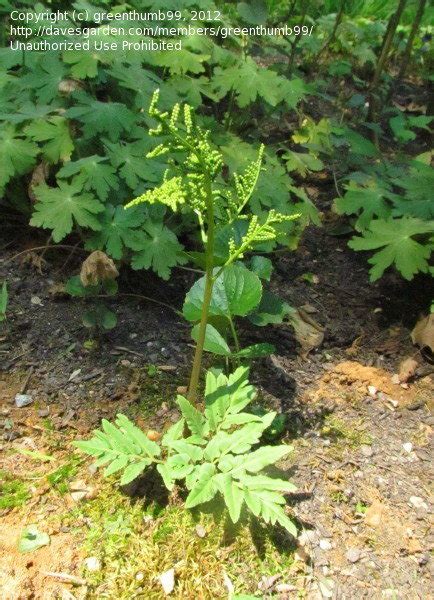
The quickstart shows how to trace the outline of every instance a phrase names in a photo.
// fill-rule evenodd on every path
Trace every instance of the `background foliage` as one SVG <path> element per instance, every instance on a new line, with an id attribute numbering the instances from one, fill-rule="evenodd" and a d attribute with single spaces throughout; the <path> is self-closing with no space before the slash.
<path id="1" fill-rule="evenodd" d="M 212 130 L 213 142 L 220 147 L 230 173 L 222 172 L 223 179 L 255 158 L 260 142 L 266 143 L 265 168 L 250 202 L 251 210 L 261 218 L 272 208 L 284 214 L 302 213 L 302 220 L 288 223 L 279 240 L 263 249 L 269 251 L 279 243 L 294 249 L 305 225 L 320 224 L 320 216 L 303 184 L 306 177 L 320 173 L 335 180 L 338 194 L 334 210 L 350 216 L 357 234 L 349 244 L 356 250 L 375 250 L 371 275 L 375 280 L 392 264 L 408 279 L 420 271 L 428 273 L 434 205 L 427 197 L 432 186 L 431 154 L 418 152 L 418 144 L 407 147 L 429 127 L 431 116 L 406 112 L 390 101 L 383 104 L 382 118 L 376 123 L 367 122 L 369 86 L 395 2 L 331 1 L 299 0 L 287 3 L 275 0 L 236 3 L 180 1 L 176 9 L 221 9 L 225 25 L 303 25 L 311 27 L 312 35 L 216 39 L 196 36 L 184 38 L 182 51 L 56 52 L 14 52 L 6 48 L 1 50 L 0 153 L 0 192 L 3 205 L 24 212 L 32 226 L 49 230 L 53 244 L 72 234 L 80 237 L 86 250 L 102 249 L 115 260 L 130 263 L 133 269 L 151 269 L 167 280 L 173 267 L 191 260 L 197 241 L 196 227 L 190 215 L 174 215 L 160 206 L 139 206 L 133 211 L 123 211 L 123 205 L 160 181 L 166 166 L 164 157 L 145 158 L 152 144 L 147 131 L 152 122 L 146 112 L 154 89 L 161 88 L 162 109 L 185 100 L 198 110 L 203 127 Z M 114 9 L 106 0 L 46 3 L 1 1 L 3 41 L 8 42 L 9 13 L 13 9 L 41 12 L 79 8 L 94 10 L 159 10 L 165 4 L 155 0 L 135 0 Z M 385 96 L 405 50 L 418 3 L 408 0 L 400 20 L 379 89 Z M 432 7 L 427 7 L 416 36 L 410 61 L 421 77 L 429 81 Z M 373 132 L 380 137 L 380 148 L 371 142 Z"/>

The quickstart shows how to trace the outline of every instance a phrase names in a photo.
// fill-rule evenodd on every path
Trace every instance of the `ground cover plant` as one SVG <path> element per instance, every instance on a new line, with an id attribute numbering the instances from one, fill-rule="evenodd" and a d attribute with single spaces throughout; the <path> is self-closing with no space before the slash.
<path id="1" fill-rule="evenodd" d="M 428 589 L 426 465 L 432 368 L 432 293 L 434 225 L 432 130 L 432 7 L 425 1 L 308 0 L 236 2 L 181 0 L 174 10 L 158 0 L 136 0 L 114 7 L 105 0 L 29 4 L 1 2 L 0 95 L 0 383 L 2 446 L 0 510 L 7 520 L 0 569 L 6 596 L 51 593 L 52 597 L 107 598 L 321 597 L 370 595 L 427 597 Z M 200 27 L 202 32 L 166 34 L 163 41 L 178 44 L 177 50 L 148 47 L 163 38 L 157 27 Z M 67 47 L 38 52 L 32 43 L 96 42 L 92 53 Z M 124 31 L 107 28 L 121 21 Z M 143 33 L 124 33 L 140 25 Z M 135 11 L 149 14 L 138 21 Z"/>

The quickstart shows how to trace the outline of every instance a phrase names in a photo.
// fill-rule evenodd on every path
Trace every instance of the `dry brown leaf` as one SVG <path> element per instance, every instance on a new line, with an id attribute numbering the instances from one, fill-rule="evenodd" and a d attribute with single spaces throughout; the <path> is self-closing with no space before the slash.
<path id="1" fill-rule="evenodd" d="M 422 349 L 428 347 L 434 353 L 434 312 L 418 321 L 411 333 L 411 337 L 413 344 L 418 345 Z"/>
<path id="2" fill-rule="evenodd" d="M 417 361 L 412 358 L 408 358 L 400 363 L 398 376 L 400 383 L 406 383 L 415 373 L 418 366 Z"/>
<path id="3" fill-rule="evenodd" d="M 162 434 L 155 430 L 151 430 L 151 429 L 147 431 L 147 438 L 152 441 L 158 441 L 161 437 Z"/>
<path id="4" fill-rule="evenodd" d="M 303 356 L 307 356 L 312 350 L 320 346 L 324 338 L 324 328 L 320 325 L 308 314 L 304 310 L 300 308 L 291 315 L 291 323 L 295 332 L 295 336 L 301 347 L 301 352 Z"/>
<path id="5" fill-rule="evenodd" d="M 105 280 L 112 280 L 118 277 L 119 273 L 112 259 L 107 256 L 103 251 L 93 251 L 82 264 L 80 275 L 80 280 L 85 287 L 97 284 Z"/>
<path id="6" fill-rule="evenodd" d="M 36 203 L 37 199 L 33 191 L 35 187 L 42 183 L 45 183 L 49 173 L 49 169 L 48 164 L 43 161 L 37 165 L 33 171 L 28 187 L 28 195 L 32 203 Z"/>
<path id="7" fill-rule="evenodd" d="M 61 80 L 58 85 L 58 91 L 62 94 L 69 95 L 73 92 L 82 88 L 83 88 L 83 85 L 79 82 L 75 80 L 69 79 L 64 79 L 66 80 Z"/>

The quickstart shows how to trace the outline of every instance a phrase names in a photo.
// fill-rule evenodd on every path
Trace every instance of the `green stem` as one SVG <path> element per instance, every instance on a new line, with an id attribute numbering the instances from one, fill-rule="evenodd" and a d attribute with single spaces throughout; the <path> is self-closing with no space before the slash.
<path id="1" fill-rule="evenodd" d="M 206 331 L 206 327 L 208 321 L 209 307 L 211 300 L 214 281 L 213 275 L 214 259 L 214 210 L 211 180 L 208 174 L 206 174 L 206 192 L 207 196 L 206 200 L 207 210 L 207 239 L 205 256 L 206 260 L 205 281 L 204 295 L 198 337 L 193 362 L 189 385 L 188 398 L 191 403 L 195 404 L 197 397 L 197 390 L 199 382 Z"/>
<path id="2" fill-rule="evenodd" d="M 233 321 L 231 317 L 229 317 L 229 323 L 231 332 L 234 342 L 237 353 L 238 352 L 240 351 L 240 346 L 238 337 Z"/>

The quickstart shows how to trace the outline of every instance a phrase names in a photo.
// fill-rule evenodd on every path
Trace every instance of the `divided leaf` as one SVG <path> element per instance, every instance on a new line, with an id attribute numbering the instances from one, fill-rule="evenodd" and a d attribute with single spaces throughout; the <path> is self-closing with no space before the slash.
<path id="1" fill-rule="evenodd" d="M 30 222 L 31 225 L 48 229 L 52 229 L 52 235 L 54 242 L 58 242 L 71 232 L 75 221 L 78 225 L 94 230 L 101 230 L 101 225 L 96 215 L 104 210 L 103 206 L 91 193 L 82 193 L 82 186 L 77 182 L 67 183 L 60 180 L 57 187 L 53 188 L 43 183 L 33 189 L 35 195 L 37 199 L 34 212 Z"/>

